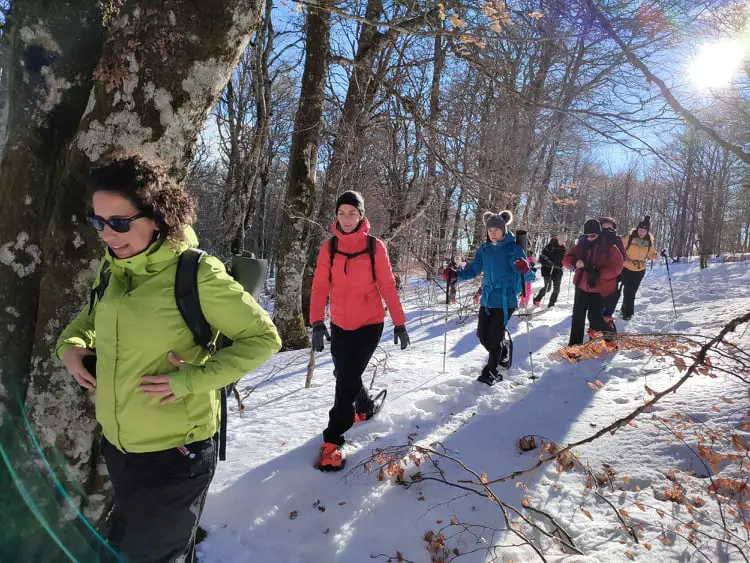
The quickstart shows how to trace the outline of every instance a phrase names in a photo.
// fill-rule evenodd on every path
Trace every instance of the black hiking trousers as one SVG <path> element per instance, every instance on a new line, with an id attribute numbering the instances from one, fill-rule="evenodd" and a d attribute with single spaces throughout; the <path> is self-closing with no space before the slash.
<path id="1" fill-rule="evenodd" d="M 211 438 L 167 450 L 144 453 L 123 453 L 104 438 L 101 439 L 101 448 L 114 491 L 116 521 L 110 540 L 128 563 L 170 563 L 177 560 L 192 563 L 195 557 L 194 548 L 195 536 L 209 486 L 214 475 L 218 452 L 217 435 Z"/>
<path id="2" fill-rule="evenodd" d="M 611 294 L 602 298 L 602 304 L 603 308 L 602 313 L 604 318 L 610 318 L 613 316 L 622 292 L 622 276 L 620 275 L 617 280 L 616 290 Z"/>
<path id="3" fill-rule="evenodd" d="M 634 303 L 637 292 L 644 276 L 645 276 L 646 270 L 636 271 L 632 271 L 624 267 L 622 271 L 623 293 L 623 301 L 621 309 L 623 316 L 632 316 L 634 313 Z"/>
<path id="4" fill-rule="evenodd" d="M 503 349 L 505 337 L 506 325 L 502 308 L 489 308 L 482 306 L 479 311 L 477 333 L 479 340 L 482 345 L 489 353 L 487 365 L 491 373 L 496 374 L 499 363 L 503 359 Z M 512 308 L 507 310 L 508 321 L 516 309 Z"/>
<path id="5" fill-rule="evenodd" d="M 569 345 L 573 345 L 582 344 L 584 339 L 586 318 L 588 316 L 589 324 L 589 328 L 593 330 L 605 332 L 610 332 L 610 328 L 605 324 L 602 314 L 602 296 L 598 293 L 590 293 L 576 287 L 575 294 L 571 325 L 571 329 L 569 341 Z"/>
<path id="6" fill-rule="evenodd" d="M 553 268 L 549 276 L 544 276 L 544 285 L 543 287 L 534 298 L 534 302 L 541 302 L 548 291 L 552 288 L 552 294 L 551 294 L 548 306 L 551 307 L 555 305 L 559 294 L 563 272 L 561 269 Z"/>
<path id="7" fill-rule="evenodd" d="M 367 412 L 373 403 L 362 381 L 362 376 L 380 340 L 384 327 L 383 323 L 367 325 L 354 330 L 345 330 L 331 323 L 331 352 L 336 380 L 336 385 L 334 406 L 329 412 L 328 426 L 323 433 L 324 442 L 341 445 L 345 443 L 344 433 L 354 425 L 354 412 Z"/>

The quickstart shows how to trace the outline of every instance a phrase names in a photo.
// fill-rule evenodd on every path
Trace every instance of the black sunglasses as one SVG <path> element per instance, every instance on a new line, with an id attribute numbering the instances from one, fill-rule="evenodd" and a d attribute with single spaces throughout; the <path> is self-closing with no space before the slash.
<path id="1" fill-rule="evenodd" d="M 120 233 L 124 233 L 129 232 L 131 222 L 140 218 L 146 217 L 145 213 L 141 212 L 129 218 L 114 218 L 106 219 L 94 214 L 88 214 L 87 219 L 88 223 L 95 229 L 100 232 L 104 230 L 106 224 L 114 231 Z"/>

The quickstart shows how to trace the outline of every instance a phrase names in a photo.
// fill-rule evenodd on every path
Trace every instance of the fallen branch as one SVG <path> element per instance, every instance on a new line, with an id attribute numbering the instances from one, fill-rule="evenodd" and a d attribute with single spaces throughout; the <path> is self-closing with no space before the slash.
<path id="1" fill-rule="evenodd" d="M 708 351 L 718 343 L 722 341 L 725 335 L 735 330 L 739 326 L 750 321 L 750 312 L 729 321 L 720 332 L 701 347 L 692 363 L 681 378 L 671 386 L 662 391 L 654 393 L 654 397 L 624 417 L 617 420 L 590 436 L 569 444 L 558 451 L 553 455 L 546 457 L 540 457 L 537 463 L 526 469 L 516 471 L 502 477 L 494 479 L 487 484 L 492 484 L 511 480 L 534 471 L 543 465 L 556 459 L 560 455 L 582 445 L 593 441 L 626 425 L 645 411 L 651 408 L 666 395 L 676 392 L 689 378 L 693 376 L 700 366 L 704 365 Z"/>

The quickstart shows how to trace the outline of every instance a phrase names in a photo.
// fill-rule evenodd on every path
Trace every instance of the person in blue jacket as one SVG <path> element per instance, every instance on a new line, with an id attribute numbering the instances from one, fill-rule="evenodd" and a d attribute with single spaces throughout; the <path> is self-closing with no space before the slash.
<path id="1" fill-rule="evenodd" d="M 455 274 L 458 280 L 469 280 L 483 273 L 483 281 L 477 332 L 480 342 L 490 354 L 487 363 L 478 380 L 490 384 L 503 379 L 498 370 L 499 367 L 509 368 L 509 353 L 505 338 L 505 331 L 509 319 L 518 306 L 517 296 L 521 289 L 522 277 L 530 270 L 524 250 L 517 244 L 514 235 L 506 228 L 511 224 L 513 217 L 511 212 L 506 210 L 498 214 L 486 212 L 483 217 L 487 232 L 487 241 L 478 248 L 472 261 L 463 268 L 456 270 Z"/>

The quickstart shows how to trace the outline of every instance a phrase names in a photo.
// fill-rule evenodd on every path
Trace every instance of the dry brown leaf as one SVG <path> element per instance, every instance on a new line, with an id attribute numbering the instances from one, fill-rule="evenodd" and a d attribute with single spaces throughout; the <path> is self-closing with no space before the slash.
<path id="1" fill-rule="evenodd" d="M 620 508 L 622 509 L 619 509 L 619 513 L 624 517 L 628 517 L 629 515 L 628 511 L 624 509 Z"/>
<path id="2" fill-rule="evenodd" d="M 591 382 L 587 382 L 587 385 L 592 389 L 595 391 L 598 391 L 599 389 L 598 387 Z"/>
<path id="3" fill-rule="evenodd" d="M 289 518 L 293 520 L 297 518 L 298 516 L 298 511 L 294 510 L 296 511 L 291 511 L 289 514 Z"/>
<path id="4" fill-rule="evenodd" d="M 581 508 L 581 510 L 589 519 L 593 521 L 593 518 L 591 514 L 587 509 L 583 508 Z"/>
<path id="5" fill-rule="evenodd" d="M 750 446 L 745 442 L 743 438 L 736 434 L 733 434 L 731 440 L 733 446 L 736 451 L 750 451 Z"/>
<path id="6" fill-rule="evenodd" d="M 464 21 L 456 14 L 452 14 L 450 18 L 450 22 L 452 26 L 458 28 L 462 28 L 466 27 L 466 25 Z"/>

